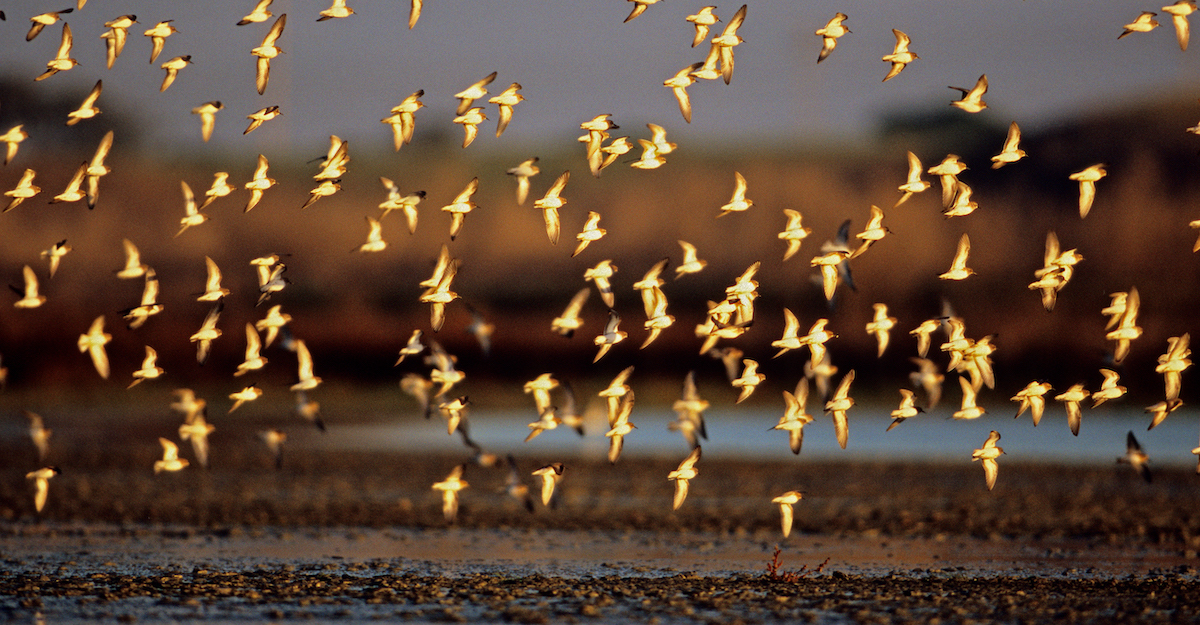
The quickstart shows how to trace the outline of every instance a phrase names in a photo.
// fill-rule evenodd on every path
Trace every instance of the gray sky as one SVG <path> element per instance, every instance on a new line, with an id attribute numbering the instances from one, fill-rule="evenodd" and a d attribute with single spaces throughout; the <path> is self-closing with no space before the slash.
<path id="1" fill-rule="evenodd" d="M 1058 117 L 1161 94 L 1200 94 L 1200 42 L 1186 53 L 1179 50 L 1168 18 L 1158 30 L 1116 41 L 1123 25 L 1154 5 L 1088 0 L 914 0 L 894 2 L 750 0 L 732 86 L 712 81 L 692 86 L 694 123 L 686 125 L 662 80 L 705 55 L 705 44 L 690 49 L 691 25 L 683 19 L 706 3 L 702 0 L 664 0 L 630 23 L 622 23 L 632 4 L 618 0 L 429 0 L 415 30 L 407 30 L 407 0 L 349 0 L 357 14 L 341 20 L 314 21 L 327 1 L 277 0 L 270 9 L 289 18 L 265 96 L 255 93 L 253 49 L 270 24 L 234 25 L 253 5 L 253 1 L 95 0 L 67 17 L 76 37 L 73 55 L 82 65 L 35 85 L 81 101 L 98 77 L 106 86 L 98 104 L 140 109 L 149 123 L 141 136 L 146 146 L 163 141 L 213 152 L 320 146 L 331 133 L 360 141 L 390 142 L 389 130 L 378 121 L 407 94 L 424 88 L 426 108 L 417 114 L 417 135 L 438 129 L 460 138 L 461 130 L 452 124 L 453 94 L 492 71 L 500 72 L 491 95 L 516 80 L 526 96 L 503 139 L 494 138 L 495 105 L 486 105 L 490 120 L 471 149 L 487 150 L 559 140 L 577 133 L 579 123 L 599 113 L 612 113 L 619 123 L 661 122 L 677 141 L 811 140 L 870 133 L 880 112 L 903 107 L 942 107 L 957 96 L 946 85 L 971 86 L 981 73 L 989 74 L 988 112 L 1001 125 L 1014 118 L 1029 130 Z M 73 4 L 64 0 L 24 10 L 7 6 L 8 21 L 0 24 L 7 75 L 32 81 L 55 52 L 62 27 L 55 24 L 29 44 L 23 40 L 32 13 Z M 103 22 L 128 12 L 139 16 L 127 48 L 112 71 L 104 67 Z M 908 33 L 919 59 L 889 83 L 880 83 L 888 67 L 879 57 L 891 51 L 893 26 Z M 839 10 L 849 14 L 847 34 L 829 59 L 817 66 L 820 38 L 812 34 Z M 212 143 L 199 144 L 199 123 L 189 109 L 210 99 L 225 102 Z M 168 39 L 162 57 L 148 66 L 150 43 L 141 33 L 161 19 L 173 19 L 180 32 Z M 158 93 L 165 59 L 191 53 L 194 62 L 166 93 Z M 269 104 L 280 104 L 285 115 L 243 138 L 246 114 Z M 728 19 L 741 4 L 718 4 L 717 15 Z"/>

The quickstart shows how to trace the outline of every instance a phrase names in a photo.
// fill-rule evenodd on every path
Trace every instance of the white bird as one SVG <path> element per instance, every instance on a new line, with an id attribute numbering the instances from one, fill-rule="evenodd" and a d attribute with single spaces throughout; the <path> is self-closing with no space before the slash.
<path id="1" fill-rule="evenodd" d="M 152 40 L 152 47 L 150 63 L 154 62 L 162 51 L 165 44 L 165 39 L 175 33 L 179 32 L 172 24 L 173 20 L 166 20 L 157 23 L 154 27 L 145 31 L 144 35 Z"/>
<path id="2" fill-rule="evenodd" d="M 474 83 L 466 89 L 455 94 L 455 98 L 459 99 L 459 103 L 456 109 L 456 115 L 463 116 L 470 109 L 473 102 L 477 99 L 484 97 L 487 93 L 487 86 L 496 79 L 497 72 L 493 72 L 480 80 Z"/>
<path id="3" fill-rule="evenodd" d="M 977 113 L 987 108 L 987 104 L 982 100 L 982 96 L 988 91 L 988 82 L 986 74 L 980 76 L 975 85 L 970 89 L 950 86 L 949 88 L 962 92 L 963 96 L 959 100 L 951 102 L 950 104 L 969 113 Z"/>
<path id="4" fill-rule="evenodd" d="M 218 301 L 229 294 L 230 290 L 221 286 L 222 274 L 219 268 L 213 260 L 209 257 L 205 255 L 206 270 L 207 278 L 206 276 L 205 291 L 197 297 L 197 301 L 204 301 L 213 302 Z"/>
<path id="5" fill-rule="evenodd" d="M 533 157 L 522 162 L 516 166 L 506 170 L 507 174 L 513 176 L 517 182 L 517 187 L 516 196 L 518 205 L 523 205 L 527 198 L 530 184 L 529 183 L 530 178 L 540 173 L 540 169 L 537 165 L 540 157 Z"/>
<path id="6" fill-rule="evenodd" d="M 6 151 L 4 165 L 9 164 L 18 152 L 19 144 L 29 137 L 28 133 L 23 130 L 23 124 L 10 128 L 7 132 L 0 136 L 0 142 L 6 143 Z"/>
<path id="7" fill-rule="evenodd" d="M 200 212 L 195 200 L 195 197 L 190 187 L 184 180 L 180 182 L 185 204 L 185 215 L 180 221 L 180 227 L 175 236 L 177 237 L 189 228 L 195 226 L 205 223 L 209 219 L 208 215 Z"/>
<path id="8" fill-rule="evenodd" d="M 65 125 L 72 126 L 85 119 L 90 119 L 101 113 L 100 109 L 95 107 L 95 103 L 101 94 L 103 89 L 102 80 L 98 80 L 83 102 L 80 107 L 68 113 L 68 119 Z"/>
<path id="9" fill-rule="evenodd" d="M 433 490 L 441 491 L 443 502 L 442 508 L 444 517 L 448 523 L 452 523 L 456 520 L 459 504 L 459 492 L 470 485 L 462 478 L 466 465 L 462 464 L 455 467 L 445 479 L 432 485 Z"/>
<path id="10" fill-rule="evenodd" d="M 283 31 L 286 24 L 286 14 L 281 14 L 273 24 L 259 47 L 253 48 L 251 52 L 256 58 L 256 88 L 260 96 L 264 93 L 269 81 L 270 67 L 270 61 L 283 52 L 276 44 Z"/>
<path id="11" fill-rule="evenodd" d="M 163 449 L 163 455 L 161 460 L 156 460 L 153 466 L 155 474 L 165 471 L 170 472 L 179 471 L 186 467 L 190 464 L 188 460 L 179 458 L 178 451 L 178 446 L 173 442 L 165 438 L 159 437 L 159 441 Z"/>
<path id="12" fill-rule="evenodd" d="M 797 491 L 789 491 L 772 499 L 772 503 L 778 504 L 780 508 L 781 518 L 781 527 L 784 538 L 788 537 L 793 525 L 794 513 L 793 506 L 801 500 L 803 496 L 801 492 Z"/>
<path id="13" fill-rule="evenodd" d="M 236 23 L 240 26 L 255 23 L 260 23 L 268 19 L 273 16 L 272 12 L 267 8 L 272 4 L 273 0 L 259 0 L 251 12 Z"/>
<path id="14" fill-rule="evenodd" d="M 378 252 L 384 250 L 388 244 L 382 239 L 382 229 L 381 222 L 373 217 L 369 215 L 365 217 L 369 226 L 369 230 L 366 242 L 359 246 L 356 250 L 363 253 Z"/>
<path id="15" fill-rule="evenodd" d="M 564 171 L 555 181 L 542 198 L 534 202 L 534 207 L 542 210 L 548 237 L 552 244 L 557 244 L 561 227 L 558 210 L 567 203 L 560 195 L 568 181 L 570 176 L 570 171 Z"/>
<path id="16" fill-rule="evenodd" d="M 293 391 L 305 391 L 310 390 L 316 387 L 322 382 L 321 378 L 314 375 L 313 370 L 313 363 L 311 355 L 303 340 L 296 340 L 295 343 L 298 362 L 298 381 L 289 388 Z"/>
<path id="17" fill-rule="evenodd" d="M 892 53 L 882 57 L 882 61 L 891 63 L 891 67 L 883 80 L 883 83 L 898 75 L 907 65 L 920 57 L 907 49 L 911 42 L 910 37 L 898 29 L 891 29 L 897 41 Z"/>
<path id="18" fill-rule="evenodd" d="M 156 365 L 157 353 L 153 348 L 147 345 L 145 348 L 145 355 L 142 365 L 140 369 L 132 373 L 133 381 L 127 388 L 131 388 L 144 380 L 151 380 L 160 377 L 164 372 L 163 368 Z"/>
<path id="19" fill-rule="evenodd" d="M 63 25 L 61 42 L 55 56 L 48 62 L 46 71 L 37 77 L 34 81 L 41 81 L 61 71 L 66 71 L 71 69 L 78 65 L 78 61 L 70 56 L 73 42 L 72 32 L 68 24 L 64 22 Z"/>
<path id="20" fill-rule="evenodd" d="M 1127 448 L 1126 453 L 1122 456 L 1117 458 L 1117 463 L 1127 463 L 1148 483 L 1152 482 L 1152 477 L 1148 463 L 1150 459 L 1136 439 L 1132 431 L 1127 432 Z"/>
<path id="21" fill-rule="evenodd" d="M 215 114 L 225 107 L 220 101 L 210 101 L 192 109 L 192 114 L 199 115 L 201 122 L 202 138 L 204 142 L 208 142 L 211 136 L 215 126 Z"/>
<path id="22" fill-rule="evenodd" d="M 14 307 L 21 309 L 30 309 L 40 307 L 48 299 L 39 293 L 39 284 L 35 271 L 28 265 L 23 266 L 24 289 L 22 290 L 12 286 L 13 291 L 23 296 L 14 303 Z"/>
<path id="23" fill-rule="evenodd" d="M 848 440 L 848 427 L 847 410 L 855 404 L 854 400 L 848 396 L 849 388 L 855 377 L 855 370 L 850 370 L 842 379 L 832 398 L 826 403 L 825 411 L 831 414 L 834 422 L 836 436 L 840 447 L 845 450 Z"/>
<path id="24" fill-rule="evenodd" d="M 678 279 L 684 275 L 698 273 L 707 265 L 707 261 L 698 258 L 696 247 L 686 241 L 678 240 L 677 242 L 681 247 L 683 255 L 682 261 L 675 268 L 675 279 Z"/>
<path id="25" fill-rule="evenodd" d="M 1004 144 L 1000 153 L 990 158 L 993 163 L 992 168 L 997 169 L 1007 164 L 1015 162 L 1026 156 L 1026 152 L 1018 147 L 1021 137 L 1021 133 L 1019 127 L 1014 120 L 1010 125 Z"/>
<path id="26" fill-rule="evenodd" d="M 105 318 L 102 314 L 93 321 L 87 333 L 79 336 L 77 343 L 80 352 L 88 353 L 97 372 L 102 378 L 107 379 L 110 372 L 108 356 L 105 347 L 107 343 L 111 341 L 112 336 L 104 331 Z"/>
<path id="27" fill-rule="evenodd" d="M 996 446 L 1001 436 L 997 431 L 993 430 L 990 433 L 982 448 L 974 450 L 972 454 L 972 460 L 980 460 L 985 472 L 985 480 L 988 490 L 992 490 L 995 484 L 998 474 L 998 467 L 997 458 L 1001 455 L 1005 453 L 1003 448 Z"/>
<path id="28" fill-rule="evenodd" d="M 809 385 L 807 377 L 802 377 L 798 383 L 794 393 L 784 390 L 783 395 L 785 402 L 785 411 L 778 423 L 771 429 L 788 431 L 789 437 L 789 447 L 794 454 L 799 454 L 802 448 L 804 426 L 813 421 L 813 417 L 807 413 L 805 408 L 809 391 Z"/>
<path id="29" fill-rule="evenodd" d="M 699 10 L 696 14 L 689 15 L 684 19 L 694 25 L 695 29 L 695 34 L 693 39 L 692 46 L 694 48 L 706 39 L 712 26 L 721 20 L 714 14 L 715 6 L 705 6 Z"/>
<path id="30" fill-rule="evenodd" d="M 267 177 L 267 172 L 269 167 L 269 163 L 265 155 L 259 154 L 257 158 L 257 164 L 252 179 L 244 185 L 246 189 L 250 190 L 251 195 L 243 212 L 248 212 L 254 208 L 262 199 L 264 191 L 272 187 L 276 183 L 275 179 Z"/>
<path id="31" fill-rule="evenodd" d="M 172 58 L 161 66 L 166 72 L 162 83 L 160 87 L 160 92 L 164 92 L 175 80 L 179 71 L 185 68 L 192 63 L 191 59 L 191 55 L 183 55 Z"/>
<path id="32" fill-rule="evenodd" d="M 1068 179 L 1079 182 L 1079 209 L 1081 218 L 1085 218 L 1093 205 L 1096 191 L 1095 183 L 1106 176 L 1107 172 L 1104 164 L 1095 164 L 1070 175 Z"/>
<path id="33" fill-rule="evenodd" d="M 1195 0 L 1178 0 L 1174 4 L 1162 7 L 1161 10 L 1171 15 L 1173 25 L 1176 31 L 1177 41 L 1182 51 L 1187 51 L 1190 35 L 1190 30 L 1188 16 L 1197 10 L 1197 6 Z"/>
<path id="34" fill-rule="evenodd" d="M 972 275 L 976 275 L 974 271 L 966 266 L 967 261 L 970 250 L 970 241 L 968 236 L 965 232 L 960 239 L 956 251 L 951 267 L 947 272 L 939 275 L 939 278 L 947 280 L 962 280 Z"/>
<path id="35" fill-rule="evenodd" d="M 353 9 L 346 6 L 346 0 L 333 0 L 330 8 L 320 11 L 321 16 L 316 20 L 318 22 L 336 18 L 345 18 L 354 13 Z"/>
<path id="36" fill-rule="evenodd" d="M 698 474 L 695 464 L 701 458 L 701 446 L 696 446 L 686 458 L 678 465 L 677 469 L 668 473 L 668 479 L 674 481 L 675 487 L 673 501 L 673 510 L 678 510 L 688 495 L 690 479 L 695 478 Z"/>
<path id="37" fill-rule="evenodd" d="M 515 105 L 526 99 L 518 91 L 523 87 L 518 83 L 514 82 L 506 89 L 496 96 L 489 99 L 489 103 L 497 104 L 499 110 L 496 137 L 500 137 L 511 121 Z"/>
<path id="38" fill-rule="evenodd" d="M 1132 33 L 1136 32 L 1143 33 L 1151 31 L 1159 26 L 1159 22 L 1153 18 L 1157 16 L 1157 13 L 1146 11 L 1142 11 L 1134 22 L 1124 25 L 1124 30 L 1117 38 L 1118 40 Z"/>
<path id="39" fill-rule="evenodd" d="M 248 322 L 245 327 L 246 337 L 246 348 L 243 362 L 238 365 L 234 376 L 239 377 L 251 371 L 260 369 L 267 363 L 267 359 L 261 355 L 261 340 L 254 324 Z"/>
<path id="40" fill-rule="evenodd" d="M 735 189 L 729 202 L 724 205 L 720 208 L 721 212 L 718 217 L 724 216 L 732 212 L 739 212 L 748 210 L 753 205 L 753 201 L 746 198 L 747 182 L 740 172 L 735 172 Z"/>
<path id="41" fill-rule="evenodd" d="M 565 470 L 565 466 L 560 462 L 555 462 L 544 466 L 531 473 L 540 477 L 542 481 L 541 494 L 541 498 L 545 506 L 549 506 L 553 497 L 556 485 L 561 478 Z"/>
<path id="42" fill-rule="evenodd" d="M 34 502 L 36 512 L 40 513 L 43 509 L 48 499 L 48 488 L 49 480 L 62 472 L 55 466 L 49 466 L 27 473 L 26 478 L 35 482 L 35 489 Z"/>
<path id="43" fill-rule="evenodd" d="M 838 38 L 846 34 L 852 32 L 841 23 L 849 17 L 845 13 L 838 12 L 826 25 L 815 32 L 816 35 L 821 36 L 823 41 L 822 48 L 817 61 L 819 63 L 826 59 L 836 47 Z"/>
<path id="44" fill-rule="evenodd" d="M 222 332 L 216 326 L 218 320 L 223 307 L 222 301 L 218 300 L 206 315 L 201 328 L 189 338 L 191 342 L 197 343 L 197 363 L 203 365 L 206 361 L 209 355 L 212 341 L 221 336 Z"/>
<path id="45" fill-rule="evenodd" d="M 202 414 L 198 414 L 190 422 L 186 422 L 179 427 L 179 436 L 181 440 L 190 441 L 197 463 L 205 469 L 208 465 L 208 436 L 217 429 L 207 422 Z"/>

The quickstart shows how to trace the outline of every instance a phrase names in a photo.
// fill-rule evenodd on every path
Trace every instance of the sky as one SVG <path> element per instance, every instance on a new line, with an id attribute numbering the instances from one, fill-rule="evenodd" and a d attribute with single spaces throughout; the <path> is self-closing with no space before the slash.
<path id="1" fill-rule="evenodd" d="M 445 133 L 457 140 L 462 131 L 452 123 L 455 93 L 495 70 L 492 96 L 515 80 L 525 97 L 503 139 L 494 138 L 495 105 L 486 105 L 490 119 L 473 148 L 484 151 L 573 140 L 579 123 L 605 112 L 632 126 L 651 121 L 667 126 L 675 140 L 748 148 L 762 140 L 779 144 L 851 141 L 872 135 L 881 113 L 900 110 L 937 110 L 958 96 L 947 85 L 970 87 L 983 72 L 989 75 L 988 115 L 1035 130 L 1068 116 L 1163 95 L 1200 95 L 1200 44 L 1180 52 L 1168 19 L 1159 29 L 1116 40 L 1124 25 L 1150 6 L 1125 1 L 1061 0 L 839 2 L 779 0 L 750 1 L 731 86 L 715 80 L 691 86 L 694 122 L 685 124 L 663 80 L 688 64 L 704 60 L 706 43 L 691 49 L 692 26 L 683 19 L 705 4 L 700 0 L 671 0 L 657 3 L 632 22 L 622 23 L 632 4 L 618 0 L 507 0 L 503 1 L 428 0 L 416 28 L 407 29 L 408 1 L 350 0 L 355 16 L 316 23 L 323 1 L 276 0 L 270 10 L 289 16 L 265 96 L 254 91 L 255 48 L 271 24 L 234 25 L 254 4 L 250 1 L 203 3 L 174 0 L 94 0 L 65 18 L 74 32 L 77 67 L 38 83 L 35 87 L 80 102 L 98 78 L 106 82 L 99 104 L 140 113 L 142 149 L 167 147 L 214 152 L 314 147 L 332 135 L 390 144 L 390 131 L 378 121 L 408 94 L 423 88 L 426 107 L 417 114 L 417 135 Z M 61 25 L 51 26 L 32 42 L 23 41 L 30 15 L 71 5 L 67 0 L 9 9 L 0 30 L 5 46 L 4 77 L 32 82 L 59 45 Z M 130 12 L 138 17 L 126 49 L 111 71 L 104 67 L 103 22 Z M 880 59 L 894 45 L 892 27 L 908 33 L 919 59 L 892 81 L 881 83 L 889 65 Z M 840 10 L 848 15 L 848 33 L 825 63 L 815 63 L 822 39 L 812 33 Z M 211 143 L 198 147 L 199 121 L 189 110 L 210 99 L 224 102 Z M 151 42 L 140 33 L 167 18 L 179 29 L 154 65 L 147 64 Z M 164 61 L 187 53 L 194 61 L 165 93 L 158 93 Z M 284 116 L 243 137 L 247 114 L 267 105 L 279 105 Z M 727 20 L 740 5 L 722 3 L 715 12 Z"/>

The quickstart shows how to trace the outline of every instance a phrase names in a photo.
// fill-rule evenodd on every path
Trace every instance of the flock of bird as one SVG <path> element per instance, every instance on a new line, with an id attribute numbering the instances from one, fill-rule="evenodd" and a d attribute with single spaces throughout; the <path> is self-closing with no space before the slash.
<path id="1" fill-rule="evenodd" d="M 939 403 L 946 373 L 957 373 L 962 395 L 954 420 L 978 419 L 987 412 L 975 399 L 984 386 L 995 389 L 993 336 L 968 338 L 964 320 L 949 308 L 908 332 L 917 340 L 911 389 L 903 388 L 889 431 Z M 833 387 L 834 368 L 827 344 L 837 337 L 828 318 L 816 319 L 804 334 L 798 316 L 784 307 L 785 333 L 771 344 L 775 358 L 806 349 L 810 355 L 795 391 L 784 391 L 785 412 L 773 429 L 787 432 L 790 450 L 801 453 L 804 427 L 815 420 L 806 410 L 812 384 L 832 419 L 840 448 L 847 448 L 855 371 L 848 370 Z M 427 418 L 438 413 L 473 452 L 473 464 L 509 469 L 508 491 L 533 511 L 533 499 L 515 460 L 487 453 L 468 435 L 468 396 L 452 393 L 466 379 L 454 356 L 417 328 L 400 350 L 397 365 L 426 354 L 427 373 L 408 372 L 399 386 L 419 401 Z M 702 353 L 721 360 L 741 403 L 766 379 L 758 362 L 728 343 L 750 330 L 755 318 L 759 263 L 753 263 L 713 302 L 695 331 Z M 706 57 L 662 81 L 676 99 L 684 122 L 691 123 L 692 107 L 687 88 L 701 80 L 731 80 L 747 4 L 722 20 L 711 5 L 683 18 L 694 27 L 693 48 L 708 42 Z M 296 357 L 295 412 L 323 430 L 318 404 L 307 396 L 322 383 L 305 342 L 289 332 L 290 316 L 276 303 L 257 321 L 245 325 L 245 358 L 231 375 L 239 377 L 267 366 L 263 351 L 277 341 Z M 889 235 L 884 209 L 874 205 L 864 231 L 852 234 L 849 221 L 811 258 L 832 311 L 840 288 L 854 288 L 850 265 Z M 618 269 L 611 258 L 590 267 L 562 315 L 550 321 L 551 331 L 569 338 L 585 324 L 581 314 L 594 287 L 608 312 L 604 330 L 594 337 L 596 363 L 626 339 L 612 279 Z M 430 306 L 430 330 L 438 333 L 459 294 L 452 290 L 460 265 L 450 249 L 473 209 L 478 177 L 440 208 L 452 218 L 447 239 L 418 300 Z M 946 218 L 966 216 L 978 208 L 969 185 L 959 178 L 967 166 L 953 153 L 928 169 L 914 153 L 907 152 L 908 171 L 890 211 L 939 184 Z M 685 437 L 693 450 L 667 477 L 674 485 L 673 509 L 681 508 L 698 473 L 708 402 L 700 397 L 693 372 L 687 375 L 671 427 Z M 185 210 L 175 237 L 207 223 L 207 206 L 244 188 L 249 193 L 243 212 L 253 210 L 276 183 L 269 175 L 269 161 L 260 154 L 251 180 L 233 185 L 227 172 L 217 172 L 201 203 L 186 182 L 181 182 Z M 572 386 L 548 372 L 525 384 L 536 411 L 526 442 L 561 425 L 585 433 Z M 582 154 L 595 177 L 636 147 L 607 113 L 580 123 Z M 287 14 L 272 15 L 271 0 L 261 0 L 238 26 L 270 22 L 259 45 L 248 52 L 255 60 L 255 88 L 260 95 L 269 90 L 271 62 L 278 62 L 286 41 Z M 606 403 L 610 463 L 618 462 L 626 438 L 634 434 L 631 366 L 597 394 Z M 663 259 L 633 284 L 645 312 L 643 350 L 674 324 L 664 286 L 669 260 Z M 1049 312 L 1083 258 L 1075 249 L 1062 251 L 1054 231 L 1046 239 L 1044 263 L 1029 285 Z M 367 216 L 368 240 L 353 251 L 373 254 L 387 249 L 381 224 L 393 211 L 403 213 L 409 233 L 415 233 L 424 191 L 405 192 L 390 179 L 381 178 L 386 194 L 378 216 Z M 140 302 L 123 312 L 131 330 L 163 311 L 156 274 L 129 239 L 123 241 L 127 261 L 116 277 L 145 282 Z M 170 407 L 183 417 L 178 439 L 190 443 L 196 465 L 208 466 L 208 437 L 216 428 L 207 421 L 207 402 L 182 387 Z M 1165 399 L 1151 408 L 1152 428 L 1180 407 L 1180 375 L 1191 365 L 1188 333 L 1172 338 L 1156 369 L 1165 379 Z M 1119 365 L 1140 335 L 1138 290 L 1113 293 L 1106 338 L 1113 342 L 1112 366 Z M 221 269 L 206 255 L 207 281 L 197 300 L 212 305 L 192 340 L 202 365 L 222 332 L 218 323 L 230 290 L 222 287 Z M 81 0 L 76 8 L 33 15 L 27 41 L 61 22 L 61 44 L 37 82 L 77 67 L 68 17 L 87 19 Z M 114 137 L 111 131 L 53 202 L 83 202 L 95 208 Z M 1072 433 L 1079 434 L 1083 402 L 1091 398 L 1093 408 L 1126 393 L 1115 370 L 1105 368 L 1103 386 L 1091 392 L 1080 383 L 1052 398 L 1064 404 Z M 304 208 L 337 193 L 350 161 L 349 143 L 333 135 Z M 481 101 L 498 74 L 493 72 L 454 95 L 459 102 L 452 123 L 463 126 L 466 149 L 488 117 Z M 549 243 L 557 245 L 562 227 L 559 212 L 567 203 L 570 171 L 561 172 L 532 206 L 543 213 Z M 381 122 L 390 129 L 397 152 L 412 140 L 424 90 L 418 90 L 398 103 Z M 661 167 L 677 148 L 662 125 L 650 123 L 650 137 L 635 139 L 642 153 L 630 166 L 647 171 Z M 290 284 L 280 255 L 248 260 L 258 277 L 257 305 L 264 304 Z M 100 314 L 77 342 L 102 378 L 109 378 L 107 318 Z M 455 520 L 468 463 L 459 465 L 431 488 L 441 494 L 446 521 Z M 104 23 L 108 68 L 119 59 L 137 16 L 126 14 Z M 713 216 L 730 220 L 755 207 L 747 179 L 734 170 L 732 194 Z M 894 28 L 895 48 L 881 60 L 890 64 L 883 81 L 898 79 L 907 65 L 919 60 L 908 35 Z M 1038 425 L 1052 387 L 1035 379 L 1011 398 Z M 1085 219 L 1107 169 L 1098 163 L 1069 176 L 1079 184 L 1079 214 Z M 849 16 L 840 12 L 815 32 L 821 42 L 817 63 L 830 59 L 848 29 Z M 786 208 L 783 260 L 797 255 L 811 233 L 800 212 Z M 486 101 L 497 106 L 496 137 L 501 136 L 524 97 L 517 82 Z M 884 303 L 875 303 L 873 320 L 866 326 L 882 357 L 898 324 Z M 971 457 L 982 464 L 988 490 L 997 482 L 1000 434 L 995 429 Z M 516 182 L 516 205 L 525 205 L 540 169 L 535 156 L 506 170 Z M 35 309 L 47 302 L 32 264 L 25 264 L 16 309 Z M 1017 166 L 1024 156 L 1019 125 L 1014 121 L 991 167 Z M 969 115 L 986 111 L 986 74 L 949 104 Z M 557 461 L 531 472 L 541 481 L 540 500 L 550 506 L 566 467 Z M 1197 9 L 1193 0 L 1181 0 L 1161 10 L 1171 14 L 1181 50 L 1188 49 L 1188 16 Z M 942 280 L 969 280 L 970 237 L 964 232 Z M 6 195 L 8 213 L 41 193 L 30 168 Z M 154 473 L 180 471 L 194 462 L 180 456 L 178 443 L 161 437 L 162 458 L 153 464 Z M 681 260 L 673 266 L 675 280 L 702 271 L 706 265 L 695 245 L 680 240 Z M 572 256 L 579 256 L 606 235 L 599 213 L 590 212 Z M 100 80 L 65 124 L 73 125 L 96 118 L 104 84 Z M 145 31 L 153 64 L 176 29 L 168 19 Z M 770 500 L 781 509 L 783 535 L 788 536 L 801 491 L 789 491 Z M 145 345 L 145 358 L 129 387 L 163 376 L 154 348 Z M 36 485 L 35 508 L 42 511 L 56 466 L 47 466 L 27 474 Z M 196 107 L 203 141 L 209 140 L 222 104 L 216 100 Z M 1149 480 L 1148 459 L 1130 431 L 1123 459 Z M 28 413 L 30 436 L 44 459 L 51 433 L 39 415 Z M 6 147 L 5 166 L 17 159 L 19 147 L 30 136 L 18 125 L 0 136 Z M 179 55 L 162 64 L 164 92 L 191 62 L 191 55 Z M 62 240 L 43 252 L 50 280 L 72 248 Z M 318 22 L 356 15 L 344 0 L 338 0 L 315 16 Z M 229 395 L 233 411 L 265 393 L 253 383 Z M 485 350 L 494 327 L 474 310 L 471 329 Z M 1148 11 L 1126 26 L 1120 36 L 1151 31 L 1158 23 Z M 248 133 L 280 115 L 279 106 L 269 106 L 249 115 Z M 279 464 L 287 433 L 268 429 L 261 434 Z M 929 358 L 936 332 L 945 334 L 938 347 L 950 360 L 945 368 Z M 651 9 L 659 0 L 633 0 L 627 23 Z M 422 2 L 413 0 L 408 28 L 417 26 Z"/>

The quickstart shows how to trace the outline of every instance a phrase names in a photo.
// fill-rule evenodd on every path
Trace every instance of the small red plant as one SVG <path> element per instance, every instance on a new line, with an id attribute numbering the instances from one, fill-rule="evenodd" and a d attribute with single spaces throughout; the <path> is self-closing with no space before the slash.
<path id="1" fill-rule="evenodd" d="M 796 571 L 782 571 L 781 548 L 776 546 L 772 556 L 767 565 L 767 577 L 773 580 L 777 580 L 792 583 L 796 582 L 814 573 L 820 574 L 829 562 L 831 558 L 827 558 L 813 570 L 809 570 L 807 565 L 802 565 L 800 569 Z"/>

